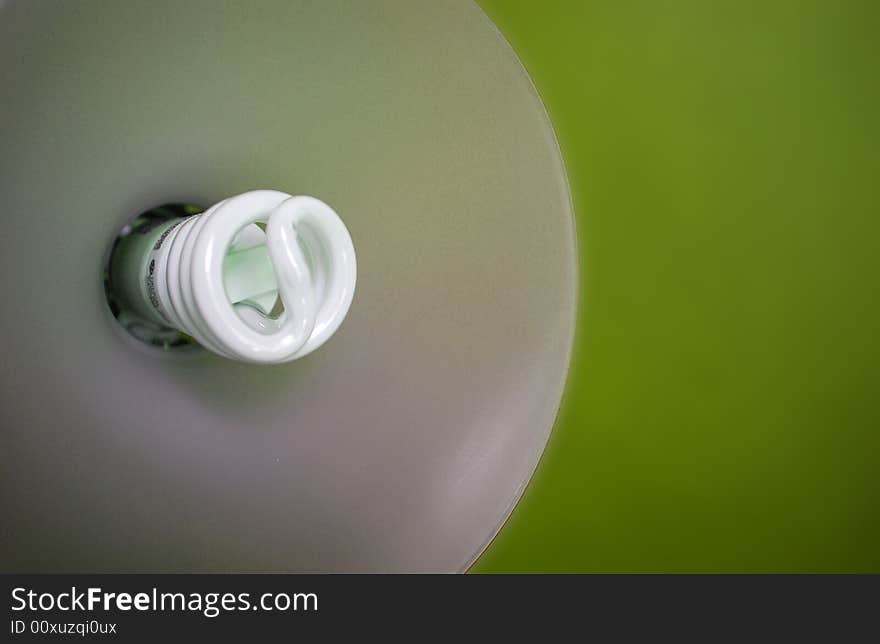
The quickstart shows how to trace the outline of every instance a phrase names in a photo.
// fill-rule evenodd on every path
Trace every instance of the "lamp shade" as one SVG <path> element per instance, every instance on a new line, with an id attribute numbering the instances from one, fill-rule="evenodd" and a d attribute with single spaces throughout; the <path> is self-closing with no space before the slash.
<path id="1" fill-rule="evenodd" d="M 0 2 L 0 153 L 2 332 L 0 489 L 4 516 L 3 571 L 358 571 L 462 571 L 485 549 L 522 494 L 549 437 L 564 386 L 574 327 L 577 270 L 570 196 L 556 139 L 537 93 L 515 54 L 479 8 L 470 1 L 293 2 L 282 0 Z M 134 215 L 168 202 L 207 205 L 246 191 L 265 188 L 316 196 L 342 215 L 357 252 L 358 285 L 347 316 L 330 341 L 298 361 L 269 366 L 240 363 L 205 352 L 166 352 L 141 344 L 120 328 L 107 306 L 102 281 L 111 241 Z"/>

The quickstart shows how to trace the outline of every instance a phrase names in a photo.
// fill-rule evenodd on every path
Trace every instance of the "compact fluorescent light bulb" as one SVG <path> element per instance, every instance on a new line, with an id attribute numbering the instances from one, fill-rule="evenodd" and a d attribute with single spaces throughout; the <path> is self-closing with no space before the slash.
<path id="1" fill-rule="evenodd" d="M 262 364 L 282 363 L 299 358 L 318 348 L 338 329 L 351 304 L 356 281 L 356 259 L 350 234 L 336 212 L 321 200 L 269 190 L 255 190 L 223 200 L 200 214 L 163 220 L 160 225 L 120 236 L 112 253 L 110 271 L 113 293 L 125 308 L 156 325 L 186 333 L 204 347 L 229 359 Z"/>

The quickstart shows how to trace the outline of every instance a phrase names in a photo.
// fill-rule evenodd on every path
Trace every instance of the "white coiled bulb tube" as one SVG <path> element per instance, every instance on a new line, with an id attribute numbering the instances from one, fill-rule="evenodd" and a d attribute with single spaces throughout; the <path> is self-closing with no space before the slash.
<path id="1" fill-rule="evenodd" d="M 114 251 L 113 280 L 126 304 L 146 317 L 192 336 L 200 345 L 224 357 L 249 363 L 276 364 L 303 357 L 323 344 L 339 328 L 351 305 L 356 281 L 356 261 L 351 236 L 335 211 L 319 199 L 268 190 L 256 190 L 223 200 L 200 214 L 167 222 L 159 229 Z M 270 314 L 280 300 L 284 309 L 277 317 Z"/>

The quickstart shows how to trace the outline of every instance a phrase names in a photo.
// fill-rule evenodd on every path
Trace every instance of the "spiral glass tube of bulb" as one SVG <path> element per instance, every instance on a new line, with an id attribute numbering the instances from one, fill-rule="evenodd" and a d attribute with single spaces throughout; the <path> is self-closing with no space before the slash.
<path id="1" fill-rule="evenodd" d="M 321 346 L 339 328 L 351 305 L 356 282 L 356 259 L 350 233 L 334 210 L 318 199 L 270 190 L 256 190 L 223 200 L 200 214 L 166 221 L 155 229 L 120 238 L 114 248 L 110 263 L 112 290 L 124 306 L 146 319 L 188 334 L 205 348 L 229 359 L 262 364 L 281 363 L 300 358 Z"/>

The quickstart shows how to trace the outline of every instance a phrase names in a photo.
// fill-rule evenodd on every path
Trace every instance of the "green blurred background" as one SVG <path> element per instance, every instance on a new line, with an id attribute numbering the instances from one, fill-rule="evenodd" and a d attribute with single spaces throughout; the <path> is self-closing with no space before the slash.
<path id="1" fill-rule="evenodd" d="M 567 166 L 577 218 L 581 268 L 579 326 L 566 395 L 546 453 L 518 508 L 472 571 L 880 571 L 880 350 L 878 346 L 880 237 L 877 200 L 880 183 L 880 3 L 872 1 L 612 0 L 479 0 L 512 44 L 536 83 L 554 124 Z"/>

